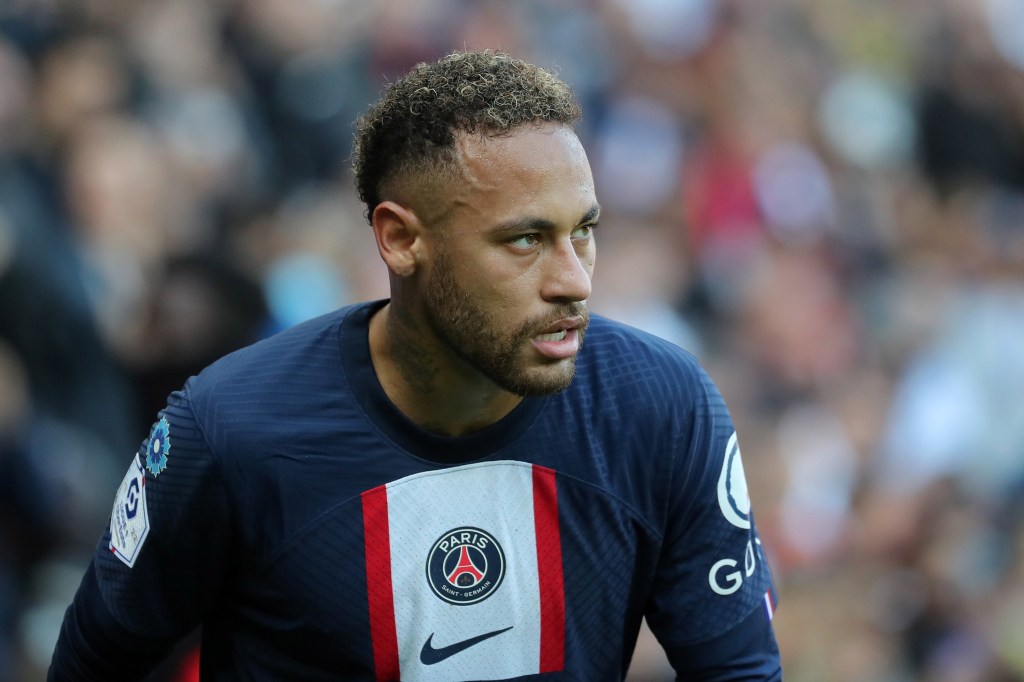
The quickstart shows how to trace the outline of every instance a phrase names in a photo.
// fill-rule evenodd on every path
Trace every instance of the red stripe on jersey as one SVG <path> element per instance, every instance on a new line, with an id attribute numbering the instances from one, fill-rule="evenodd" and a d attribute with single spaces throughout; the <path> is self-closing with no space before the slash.
<path id="1" fill-rule="evenodd" d="M 565 621 L 564 586 L 558 510 L 557 490 L 554 469 L 533 465 L 534 514 L 537 549 L 541 625 L 540 630 L 540 673 L 560 671 L 564 669 Z"/>
<path id="2" fill-rule="evenodd" d="M 376 680 L 399 680 L 400 674 L 392 581 L 387 493 L 386 486 L 379 486 L 361 494 L 363 512 L 365 557 L 370 624 Z"/>
<path id="3" fill-rule="evenodd" d="M 774 617 L 776 606 L 773 593 L 770 588 L 764 595 L 764 601 L 766 609 L 766 613 L 769 621 L 772 621 Z"/>

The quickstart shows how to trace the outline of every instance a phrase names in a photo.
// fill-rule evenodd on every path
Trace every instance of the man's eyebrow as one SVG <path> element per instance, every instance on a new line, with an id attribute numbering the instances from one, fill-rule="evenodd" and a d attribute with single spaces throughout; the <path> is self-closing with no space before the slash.
<path id="1" fill-rule="evenodd" d="M 541 232 L 554 230 L 556 226 L 554 222 L 545 218 L 524 216 L 499 223 L 493 227 L 492 231 L 496 233 L 525 231 L 523 230 Z M 582 225 L 596 220 L 600 214 L 601 210 L 600 205 L 595 203 L 580 219 L 577 224 Z"/>
<path id="2" fill-rule="evenodd" d="M 499 223 L 492 228 L 493 232 L 497 233 L 527 231 L 549 231 L 554 230 L 556 226 L 552 221 L 543 218 L 527 216 L 523 216 Z"/>

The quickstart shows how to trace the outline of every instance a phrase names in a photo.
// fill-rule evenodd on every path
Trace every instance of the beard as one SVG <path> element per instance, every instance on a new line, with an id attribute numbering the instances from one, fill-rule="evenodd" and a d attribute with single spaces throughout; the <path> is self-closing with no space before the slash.
<path id="1" fill-rule="evenodd" d="M 555 321 L 567 317 L 581 316 L 585 323 L 577 330 L 581 345 L 588 318 L 585 303 L 564 304 L 555 308 L 548 317 L 529 320 L 512 330 L 502 327 L 494 314 L 474 303 L 468 292 L 454 279 L 448 254 L 443 246 L 438 250 L 435 266 L 426 287 L 427 319 L 433 331 L 454 353 L 504 390 L 520 396 L 545 395 L 564 391 L 571 383 L 575 374 L 576 357 L 529 366 L 523 350 L 531 338 Z"/>

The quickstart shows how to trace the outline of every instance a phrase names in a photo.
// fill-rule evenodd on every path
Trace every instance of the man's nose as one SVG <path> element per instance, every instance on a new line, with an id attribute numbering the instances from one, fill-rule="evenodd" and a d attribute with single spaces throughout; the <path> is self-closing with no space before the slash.
<path id="1" fill-rule="evenodd" d="M 591 293 L 591 282 L 593 262 L 593 245 L 589 244 L 578 250 L 570 239 L 566 239 L 555 244 L 551 253 L 541 292 L 544 300 L 562 302 L 575 302 L 587 300 Z"/>

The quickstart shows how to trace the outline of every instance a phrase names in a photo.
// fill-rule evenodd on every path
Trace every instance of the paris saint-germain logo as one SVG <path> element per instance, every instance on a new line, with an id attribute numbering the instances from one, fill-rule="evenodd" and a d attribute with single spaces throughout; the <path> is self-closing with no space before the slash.
<path id="1" fill-rule="evenodd" d="M 501 547 L 489 533 L 474 527 L 460 527 L 445 533 L 434 544 L 428 556 L 426 566 L 427 580 L 435 594 L 446 602 L 458 605 L 467 605 L 477 603 L 489 597 L 499 586 L 504 576 L 505 560 Z"/>

